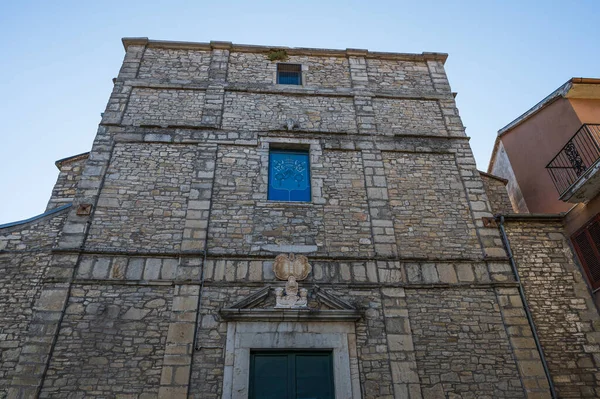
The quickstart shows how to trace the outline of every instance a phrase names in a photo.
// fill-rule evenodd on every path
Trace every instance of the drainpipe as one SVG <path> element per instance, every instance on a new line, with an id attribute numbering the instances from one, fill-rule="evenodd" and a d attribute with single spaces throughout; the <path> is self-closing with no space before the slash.
<path id="1" fill-rule="evenodd" d="M 543 367 L 549 386 L 552 398 L 554 399 L 558 398 L 550 373 L 547 363 L 539 338 L 524 291 L 517 267 L 504 226 L 504 215 L 497 215 L 495 220 L 499 220 L 499 228 L 502 240 L 508 255 L 511 266 L 517 283 L 520 296 L 533 336 Z"/>

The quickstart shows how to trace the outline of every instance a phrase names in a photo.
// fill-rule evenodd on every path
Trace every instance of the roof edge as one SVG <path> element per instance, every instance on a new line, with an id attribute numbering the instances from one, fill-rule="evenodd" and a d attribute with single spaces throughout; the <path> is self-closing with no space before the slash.
<path id="1" fill-rule="evenodd" d="M 488 163 L 487 173 L 491 174 L 496 157 L 500 142 L 500 137 L 496 136 L 494 143 L 494 144 L 491 155 L 490 154 L 490 159 Z"/>
<path id="2" fill-rule="evenodd" d="M 561 97 L 567 97 L 574 84 L 600 84 L 600 78 L 595 78 L 573 77 L 566 82 L 535 105 L 498 131 L 498 136 L 501 136 L 506 133 L 532 116 Z"/>
<path id="3" fill-rule="evenodd" d="M 560 97 L 564 97 L 569 90 L 572 86 L 573 79 L 570 79 L 562 85 L 543 99 L 535 105 L 498 131 L 498 136 L 500 137 L 538 112 L 542 109 L 554 102 L 554 101 Z"/>
<path id="4" fill-rule="evenodd" d="M 50 210 L 41 214 L 34 216 L 30 218 L 18 221 L 8 223 L 0 225 L 0 229 L 12 227 L 25 224 L 36 221 L 45 217 L 58 213 L 71 207 L 72 203 L 67 204 Z"/>
<path id="5" fill-rule="evenodd" d="M 482 175 L 486 177 L 500 181 L 506 185 L 508 183 L 508 179 L 503 178 L 499 176 L 479 170 L 480 175 Z"/>
<path id="6" fill-rule="evenodd" d="M 186 49 L 197 50 L 228 49 L 232 51 L 245 52 L 268 52 L 272 50 L 284 50 L 291 55 L 339 56 L 337 57 L 362 56 L 369 58 L 416 61 L 440 61 L 443 65 L 449 57 L 447 53 L 434 52 L 410 53 L 376 52 L 360 49 L 331 49 L 292 47 L 259 45 L 235 44 L 231 42 L 223 41 L 197 42 L 172 41 L 160 40 L 152 40 L 145 37 L 126 37 L 121 40 L 126 51 L 129 46 L 142 46 L 158 48 Z"/>
<path id="7" fill-rule="evenodd" d="M 65 163 L 66 164 L 80 160 L 89 157 L 90 152 L 87 152 L 83 153 L 64 158 L 55 161 L 55 164 L 60 171 L 62 167 Z"/>

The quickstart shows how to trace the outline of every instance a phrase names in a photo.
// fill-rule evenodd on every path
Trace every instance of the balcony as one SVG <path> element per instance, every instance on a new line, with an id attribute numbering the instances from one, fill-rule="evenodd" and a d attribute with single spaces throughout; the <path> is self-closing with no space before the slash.
<path id="1" fill-rule="evenodd" d="M 583 124 L 555 157 L 550 161 L 546 167 L 553 181 L 562 201 L 572 203 L 588 202 L 600 192 L 600 153 L 600 124 Z"/>

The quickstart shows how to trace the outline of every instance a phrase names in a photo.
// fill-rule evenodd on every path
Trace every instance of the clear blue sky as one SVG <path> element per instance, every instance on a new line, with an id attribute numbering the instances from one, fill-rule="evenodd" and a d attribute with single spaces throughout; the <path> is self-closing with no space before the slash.
<path id="1" fill-rule="evenodd" d="M 238 43 L 329 48 L 364 48 L 375 51 L 410 52 L 436 51 L 450 53 L 446 68 L 453 91 L 458 92 L 457 103 L 480 169 L 485 170 L 497 130 L 521 114 L 571 77 L 599 77 L 600 70 L 600 0 L 545 1 L 446 1 L 375 1 L 176 1 L 25 1 L 3 1 L 0 7 L 0 73 L 0 158 L 0 224 L 23 219 L 43 212 L 58 173 L 54 160 L 90 150 L 96 129 L 112 88 L 111 79 L 117 75 L 124 54 L 120 38 L 141 36 L 153 39 L 207 42 L 214 39 Z"/>

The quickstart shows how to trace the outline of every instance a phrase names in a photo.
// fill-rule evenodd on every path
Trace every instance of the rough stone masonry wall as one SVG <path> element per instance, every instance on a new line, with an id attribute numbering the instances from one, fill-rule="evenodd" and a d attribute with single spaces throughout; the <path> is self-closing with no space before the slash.
<path id="1" fill-rule="evenodd" d="M 413 135 L 417 134 L 437 136 L 445 136 L 448 134 L 437 102 L 428 100 L 396 99 L 376 98 L 373 102 L 377 123 L 379 130 L 385 134 L 394 135 Z"/>
<path id="2" fill-rule="evenodd" d="M 326 131 L 344 133 L 356 133 L 356 126 L 353 101 L 346 97 L 325 97 L 321 96 L 295 97 L 273 94 L 259 94 L 227 92 L 225 96 L 225 110 L 223 116 L 223 129 L 271 130 L 284 130 L 288 119 L 293 119 L 297 124 L 299 129 L 309 131 Z"/>
<path id="3" fill-rule="evenodd" d="M 274 84 L 276 80 L 277 62 L 296 64 L 301 64 L 303 69 L 302 76 L 304 86 L 322 88 L 331 88 L 338 89 L 351 87 L 348 59 L 344 57 L 322 57 L 291 55 L 284 61 L 270 61 L 267 54 L 261 53 L 251 53 L 235 52 L 230 55 L 227 80 L 231 82 L 250 84 Z"/>
<path id="4" fill-rule="evenodd" d="M 67 160 L 59 165 L 60 172 L 53 189 L 51 197 L 47 205 L 46 210 L 47 211 L 72 202 L 76 192 L 77 185 L 81 177 L 82 171 L 89 154 L 84 154 L 72 160 Z"/>
<path id="5" fill-rule="evenodd" d="M 399 252 L 404 256 L 435 256 L 442 258 L 479 257 L 481 253 L 475 228 L 459 171 L 451 154 L 412 154 L 385 152 L 384 157 L 388 183 L 389 201 L 391 207 Z"/>
<path id="6" fill-rule="evenodd" d="M 491 398 L 508 397 L 519 398 L 523 397 L 523 389 L 494 290 L 460 288 L 462 289 L 429 289 L 407 290 L 408 309 L 412 328 L 415 352 L 422 389 L 423 397 L 433 399 L 451 397 L 464 397 Z"/>
<path id="7" fill-rule="evenodd" d="M 431 79 L 427 64 L 424 62 L 394 61 L 377 59 L 367 59 L 367 71 L 369 79 L 369 87 L 373 90 L 403 90 L 421 93 L 429 91 L 434 91 L 433 83 Z"/>
<path id="8" fill-rule="evenodd" d="M 487 195 L 494 214 L 509 214 L 514 212 L 508 193 L 507 188 L 506 181 L 491 177 L 485 174 L 481 173 L 481 176 L 485 189 Z"/>
<path id="9" fill-rule="evenodd" d="M 560 397 L 600 397 L 600 317 L 579 268 L 574 262 L 573 254 L 563 233 L 562 223 L 558 220 L 544 223 L 525 219 L 518 221 L 507 220 L 506 229 L 526 295 L 555 386 Z M 533 347 L 518 347 L 516 348 L 533 350 Z"/>
<path id="10" fill-rule="evenodd" d="M 199 125 L 202 121 L 202 114 L 205 98 L 205 92 L 200 90 L 190 90 L 142 88 L 134 88 L 129 99 L 128 106 L 122 122 L 125 125 L 131 124 L 136 126 L 143 125 L 157 125 L 161 126 L 178 125 Z"/>
<path id="11" fill-rule="evenodd" d="M 66 211 L 63 211 L 23 225 L 0 229 L 0 399 L 4 395 L 16 370 L 18 360 L 23 348 L 25 337 L 33 316 L 32 304 L 36 301 L 40 294 L 42 287 L 42 278 L 51 258 L 50 250 L 55 243 L 66 216 Z"/>
<path id="12" fill-rule="evenodd" d="M 149 79 L 163 81 L 187 82 L 206 81 L 211 61 L 211 51 L 176 49 L 148 48 L 144 51 L 142 60 L 137 77 L 141 79 Z"/>
<path id="13" fill-rule="evenodd" d="M 322 163 L 323 183 L 323 194 L 325 201 L 323 211 L 324 217 L 323 221 L 325 229 L 325 248 L 329 256 L 369 256 L 373 254 L 371 227 L 364 172 L 363 160 L 361 152 L 353 151 L 324 151 Z"/>
<path id="14" fill-rule="evenodd" d="M 53 356 L 39 398 L 106 397 L 156 397 L 159 387 L 173 295 L 172 287 L 93 285 L 74 285 L 71 289 L 70 297 L 59 332 Z"/>
<path id="15" fill-rule="evenodd" d="M 157 144 L 129 144 L 123 143 L 116 146 L 113 153 L 112 161 L 107 171 L 94 216 L 87 243 L 89 247 L 138 250 L 178 250 L 181 246 L 187 208 L 187 200 L 190 193 L 195 161 L 198 155 L 196 146 Z"/>

